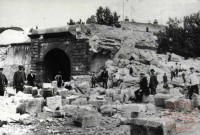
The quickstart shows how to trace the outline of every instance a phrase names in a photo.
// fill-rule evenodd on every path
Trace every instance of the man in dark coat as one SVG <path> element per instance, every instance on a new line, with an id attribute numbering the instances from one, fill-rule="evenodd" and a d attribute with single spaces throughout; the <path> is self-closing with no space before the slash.
<path id="1" fill-rule="evenodd" d="M 150 93 L 148 87 L 148 83 L 147 78 L 146 78 L 144 73 L 141 73 L 140 76 L 140 83 L 139 81 L 140 89 L 136 91 L 135 90 L 136 101 L 138 102 L 142 102 L 143 95 L 144 93 L 147 97 Z"/>
<path id="2" fill-rule="evenodd" d="M 63 82 L 62 78 L 61 71 L 58 71 L 57 76 L 56 74 L 55 78 L 57 82 L 57 87 L 60 88 L 61 88 L 62 84 L 62 80 Z"/>
<path id="3" fill-rule="evenodd" d="M 103 71 L 101 74 L 101 76 L 103 84 L 103 88 L 107 89 L 107 85 L 108 77 L 108 72 L 105 67 Z"/>
<path id="4" fill-rule="evenodd" d="M 5 87 L 7 86 L 8 82 L 7 78 L 6 77 L 3 73 L 2 75 L 3 68 L 0 68 L 0 96 L 4 96 Z"/>
<path id="5" fill-rule="evenodd" d="M 35 83 L 35 75 L 33 74 L 33 70 L 30 70 L 30 72 L 27 77 L 28 85 L 33 86 L 35 86 L 34 81 Z"/>
<path id="6" fill-rule="evenodd" d="M 24 70 L 23 72 L 23 67 L 24 66 L 20 65 L 18 66 L 19 70 L 14 73 L 13 82 L 13 88 L 15 89 L 16 87 L 16 94 L 18 91 L 22 91 L 22 93 L 24 89 L 24 85 L 26 80 L 26 76 Z"/>
<path id="7" fill-rule="evenodd" d="M 151 90 L 151 94 L 154 95 L 156 94 L 156 89 L 158 84 L 157 77 L 154 73 L 156 71 L 153 69 L 150 70 L 151 74 L 150 79 L 149 87 Z"/>

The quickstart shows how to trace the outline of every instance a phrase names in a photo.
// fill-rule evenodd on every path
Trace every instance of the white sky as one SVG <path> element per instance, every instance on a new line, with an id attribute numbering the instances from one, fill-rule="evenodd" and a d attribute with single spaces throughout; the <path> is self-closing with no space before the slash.
<path id="1" fill-rule="evenodd" d="M 44 28 L 49 27 L 62 26 L 66 25 L 70 18 L 77 21 L 81 18 L 85 22 L 86 19 L 92 15 L 95 15 L 96 9 L 100 6 L 104 6 L 102 7 L 108 6 L 112 11 L 116 11 L 121 16 L 119 20 L 122 20 L 123 6 L 123 0 L 0 0 L 0 27 L 17 26 L 27 29 L 34 27 L 34 29 L 37 24 L 39 28 Z M 133 14 L 133 19 L 138 22 L 148 22 L 150 19 L 152 23 L 154 19 L 158 19 L 159 23 L 165 24 L 169 17 L 176 17 L 181 18 L 186 15 L 200 11 L 200 0 L 128 0 L 124 0 L 125 4 L 125 16 L 129 16 L 131 20 L 131 8 L 134 9 Z"/>

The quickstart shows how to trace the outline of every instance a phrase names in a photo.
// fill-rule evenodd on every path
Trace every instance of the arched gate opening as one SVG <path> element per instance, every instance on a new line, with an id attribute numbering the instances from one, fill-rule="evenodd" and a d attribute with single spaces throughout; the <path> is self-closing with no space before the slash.
<path id="1" fill-rule="evenodd" d="M 55 77 L 59 70 L 60 71 L 61 71 L 62 76 L 63 80 L 68 81 L 70 80 L 71 72 L 71 67 L 70 60 L 68 56 L 63 50 L 57 48 L 52 50 L 51 50 L 45 55 L 44 59 L 43 63 L 44 61 L 45 72 L 43 76 L 45 82 L 50 82 L 55 79 Z"/>

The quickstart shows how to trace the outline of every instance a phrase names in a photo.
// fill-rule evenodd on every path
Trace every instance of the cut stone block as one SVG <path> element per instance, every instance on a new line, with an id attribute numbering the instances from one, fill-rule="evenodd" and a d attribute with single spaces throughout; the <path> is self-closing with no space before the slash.
<path id="1" fill-rule="evenodd" d="M 164 107 L 165 105 L 164 101 L 173 97 L 169 94 L 156 94 L 154 98 L 156 107 Z"/>
<path id="2" fill-rule="evenodd" d="M 67 99 L 62 99 L 62 106 L 69 105 L 69 100 Z"/>
<path id="3" fill-rule="evenodd" d="M 24 91 L 22 91 L 26 94 L 32 94 L 32 88 L 34 87 L 30 86 L 24 86 Z"/>
<path id="4" fill-rule="evenodd" d="M 196 96 L 198 97 L 194 97 L 192 100 L 192 103 L 193 107 L 199 107 L 200 105 L 200 96 Z"/>
<path id="5" fill-rule="evenodd" d="M 43 83 L 43 88 L 51 88 L 52 86 L 52 84 L 50 83 Z"/>
<path id="6" fill-rule="evenodd" d="M 153 119 L 145 118 L 135 118 L 130 120 L 131 129 L 130 131 L 131 135 L 174 135 L 175 133 L 176 132 L 164 123 L 166 122 L 162 119 L 158 119 L 152 118 Z"/>
<path id="7" fill-rule="evenodd" d="M 90 99 L 88 103 L 92 105 L 97 108 L 99 108 L 103 105 L 108 103 L 107 102 L 106 100 L 100 100 L 94 99 Z"/>
<path id="8" fill-rule="evenodd" d="M 144 104 L 126 104 L 122 105 L 117 105 L 117 112 L 120 112 L 122 115 L 122 117 L 129 118 L 131 118 L 131 113 L 134 112 L 146 112 L 147 110 L 147 106 Z"/>
<path id="9" fill-rule="evenodd" d="M 71 102 L 72 105 L 87 105 L 87 99 L 85 98 L 80 98 L 76 99 L 76 100 Z"/>
<path id="10" fill-rule="evenodd" d="M 165 108 L 170 110 L 172 111 L 185 112 L 189 112 L 193 111 L 194 107 L 192 105 L 190 100 L 188 99 L 176 99 L 172 98 L 172 99 L 165 100 Z"/>
<path id="11" fill-rule="evenodd" d="M 69 102 L 69 104 L 73 103 L 71 102 L 74 101 L 80 97 L 77 95 L 71 95 L 73 96 L 66 97 L 66 98 L 65 102 Z"/>
<path id="12" fill-rule="evenodd" d="M 64 99 L 68 96 L 68 90 L 66 89 L 58 89 L 58 91 L 57 91 L 59 96 L 63 97 L 61 98 Z"/>
<path id="13" fill-rule="evenodd" d="M 28 100 L 29 101 L 25 103 L 25 112 L 26 112 L 32 115 L 42 112 L 43 102 L 44 102 L 44 98 L 36 98 L 32 99 Z"/>
<path id="14" fill-rule="evenodd" d="M 61 108 L 62 107 L 62 103 L 61 96 L 56 96 L 52 97 L 48 97 L 47 100 L 47 107 L 51 109 L 53 111 L 55 111 L 58 107 Z"/>
<path id="15" fill-rule="evenodd" d="M 37 89 L 33 89 L 32 92 L 32 96 L 34 97 L 38 95 L 38 90 Z"/>
<path id="16" fill-rule="evenodd" d="M 113 97 L 114 91 L 113 89 L 106 89 L 105 93 L 106 95 L 106 97 Z"/>
<path id="17" fill-rule="evenodd" d="M 117 101 L 118 99 L 122 104 L 124 101 L 124 94 L 114 94 L 113 97 L 113 102 Z"/>

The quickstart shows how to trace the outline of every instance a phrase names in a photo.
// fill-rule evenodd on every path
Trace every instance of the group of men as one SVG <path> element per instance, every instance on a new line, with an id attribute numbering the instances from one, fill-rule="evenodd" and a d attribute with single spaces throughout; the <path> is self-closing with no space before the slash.
<path id="1" fill-rule="evenodd" d="M 24 67 L 21 65 L 19 65 L 18 68 L 19 70 L 14 73 L 13 80 L 13 88 L 16 89 L 16 93 L 20 91 L 23 91 L 24 90 L 24 86 L 27 81 L 28 86 L 29 85 L 32 86 L 36 85 L 34 84 L 35 82 L 34 83 L 35 80 L 35 74 L 34 76 L 32 69 L 30 72 L 27 77 L 27 79 L 24 71 Z M 6 87 L 7 87 L 8 83 L 8 81 L 5 75 L 3 73 L 2 75 L 3 68 L 0 68 L 0 96 L 4 96 L 4 92 Z"/>

